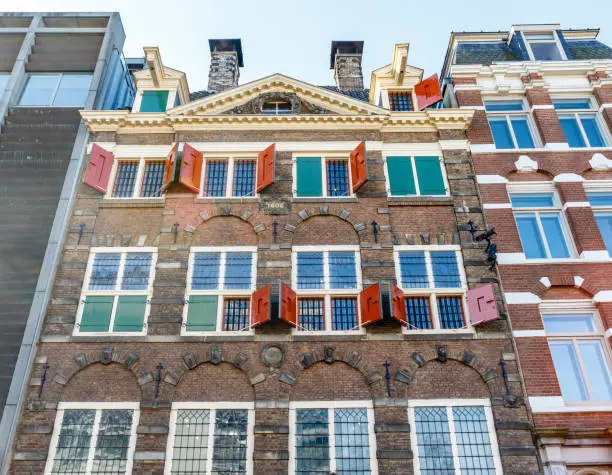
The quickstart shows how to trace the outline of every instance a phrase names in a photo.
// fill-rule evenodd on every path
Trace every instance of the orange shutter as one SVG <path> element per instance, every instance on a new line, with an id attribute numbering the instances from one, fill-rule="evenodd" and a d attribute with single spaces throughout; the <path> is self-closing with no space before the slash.
<path id="1" fill-rule="evenodd" d="M 271 302 L 270 289 L 270 284 L 259 289 L 252 294 L 251 298 L 250 327 L 255 327 L 270 320 L 270 306 Z"/>
<path id="2" fill-rule="evenodd" d="M 367 175 L 366 152 L 365 142 L 361 142 L 350 154 L 350 162 L 352 186 L 352 191 L 355 192 L 367 181 Z"/>
<path id="3" fill-rule="evenodd" d="M 395 284 L 391 283 L 389 287 L 390 298 L 391 312 L 391 316 L 402 324 L 407 325 L 407 317 L 403 291 Z"/>
<path id="4" fill-rule="evenodd" d="M 113 164 L 114 158 L 114 154 L 104 149 L 96 144 L 93 144 L 90 156 L 90 160 L 87 167 L 84 182 L 88 185 L 101 192 L 106 193 Z"/>
<path id="5" fill-rule="evenodd" d="M 274 182 L 275 166 L 275 145 L 273 144 L 258 154 L 257 167 L 257 184 L 256 191 L 259 192 Z"/>
<path id="6" fill-rule="evenodd" d="M 297 295 L 290 287 L 283 283 L 280 283 L 279 300 L 279 318 L 284 321 L 297 328 Z"/>
<path id="7" fill-rule="evenodd" d="M 375 284 L 362 291 L 359 296 L 360 300 L 361 314 L 361 325 L 365 326 L 380 320 L 383 318 L 381 292 L 380 284 Z"/>
<path id="8" fill-rule="evenodd" d="M 185 143 L 183 151 L 180 175 L 180 183 L 184 185 L 195 193 L 199 193 L 200 189 L 200 184 L 203 160 L 203 153 L 197 150 L 193 147 Z"/>
<path id="9" fill-rule="evenodd" d="M 178 151 L 178 141 L 171 150 L 168 156 L 168 160 L 167 160 L 165 169 L 164 178 L 164 183 L 162 188 L 162 192 L 166 190 L 172 183 L 174 179 L 175 170 L 176 162 Z"/>
<path id="10" fill-rule="evenodd" d="M 442 96 L 439 82 L 437 74 L 434 74 L 416 85 L 414 90 L 417 97 L 418 110 L 422 110 L 431 105 L 443 99 Z"/>

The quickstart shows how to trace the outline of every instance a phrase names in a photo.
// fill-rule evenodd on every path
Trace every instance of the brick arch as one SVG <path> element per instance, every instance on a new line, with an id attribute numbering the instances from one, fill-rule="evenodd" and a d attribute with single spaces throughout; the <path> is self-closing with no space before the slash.
<path id="1" fill-rule="evenodd" d="M 251 217 L 250 212 L 230 211 L 226 214 L 217 214 L 211 215 L 206 212 L 206 218 L 202 217 L 205 212 L 201 212 L 201 223 L 196 226 L 185 226 L 184 231 L 187 237 L 192 245 L 216 245 L 220 246 L 245 245 L 257 245 L 258 241 L 257 234 L 266 228 L 262 225 L 257 225 L 250 221 Z"/>
<path id="2" fill-rule="evenodd" d="M 299 372 L 298 376 L 291 383 L 291 387 L 289 391 L 290 400 L 367 400 L 373 398 L 377 391 L 372 386 L 376 381 L 371 382 L 361 371 L 342 361 L 335 361 L 331 363 L 317 362 Z M 317 388 L 313 395 L 313 386 Z M 286 378 L 281 380 L 286 382 Z"/>
<path id="3" fill-rule="evenodd" d="M 582 296 L 577 298 L 584 298 L 584 292 L 590 297 L 593 297 L 599 290 L 594 284 L 590 278 L 583 278 L 580 276 L 565 272 L 556 272 L 548 276 L 542 276 L 532 288 L 532 292 L 541 298 L 542 298 L 554 287 L 563 287 L 576 290 L 582 292 Z M 565 297 L 569 299 L 573 297 Z"/>
<path id="4" fill-rule="evenodd" d="M 331 220 L 337 220 L 346 224 L 343 228 L 354 237 L 353 242 L 349 243 L 344 240 L 343 244 L 360 244 L 366 242 L 367 238 L 367 222 L 362 222 L 357 218 L 348 210 L 339 207 L 335 208 L 327 206 L 316 207 L 300 209 L 297 213 L 290 216 L 284 228 L 282 237 L 283 241 L 293 245 L 300 234 L 304 232 L 309 223 L 322 222 L 322 218 L 326 217 Z M 328 244 L 319 240 L 316 244 Z"/>
<path id="5" fill-rule="evenodd" d="M 512 168 L 505 173 L 504 174 L 510 182 L 519 181 L 552 181 L 554 177 L 554 173 L 547 169 L 542 168 L 538 160 L 538 170 L 531 172 L 519 172 L 512 164 Z"/>
<path id="6" fill-rule="evenodd" d="M 142 389 L 136 374 L 125 366 L 117 363 L 105 363 L 95 362 L 74 373 L 62 388 L 57 401 L 79 402 L 99 401 L 97 402 L 142 401 Z"/>
<path id="7" fill-rule="evenodd" d="M 179 382 L 171 389 L 171 396 L 165 399 L 176 401 L 222 401 L 251 402 L 255 400 L 255 389 L 248 376 L 245 372 L 228 362 L 213 363 L 209 361 L 201 363 L 182 375 Z"/>

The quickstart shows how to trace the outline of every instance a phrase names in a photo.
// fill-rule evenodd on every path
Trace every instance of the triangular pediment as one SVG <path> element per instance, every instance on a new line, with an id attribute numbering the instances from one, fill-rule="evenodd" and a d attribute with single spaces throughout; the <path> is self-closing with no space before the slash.
<path id="1" fill-rule="evenodd" d="M 293 104 L 299 104 L 297 114 L 361 115 L 388 115 L 388 111 L 384 109 L 335 91 L 303 82 L 280 74 L 275 74 L 219 93 L 214 94 L 167 111 L 169 115 L 195 115 L 256 114 L 261 113 L 259 105 L 267 99 L 276 97 L 289 101 Z"/>

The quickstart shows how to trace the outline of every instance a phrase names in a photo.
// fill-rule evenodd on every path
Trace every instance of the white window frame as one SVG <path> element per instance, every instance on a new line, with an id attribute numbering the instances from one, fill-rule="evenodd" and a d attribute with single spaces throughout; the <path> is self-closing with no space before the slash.
<path id="1" fill-rule="evenodd" d="M 526 117 L 529 131 L 535 148 L 542 148 L 542 143 L 532 115 L 529 110 L 529 107 L 525 97 L 510 96 L 512 97 L 483 97 L 483 102 L 487 119 L 492 138 L 493 134 L 490 123 L 489 118 L 495 119 L 501 117 L 505 118 L 508 127 L 510 132 L 513 143 L 513 148 L 509 149 L 498 149 L 493 138 L 494 150 L 532 150 L 529 148 L 519 148 L 515 133 L 510 120 L 514 117 Z M 486 103 L 491 103 L 518 102 L 519 100 L 522 105 L 522 111 L 486 111 Z"/>
<path id="2" fill-rule="evenodd" d="M 383 94 L 383 97 L 386 96 L 386 104 L 383 103 L 383 107 L 389 110 L 393 113 L 397 113 L 410 112 L 418 111 L 417 97 L 413 89 L 404 89 L 391 88 L 382 90 L 387 94 Z M 394 93 L 400 93 L 404 94 L 405 93 L 410 95 L 411 99 L 412 107 L 412 111 L 396 111 L 391 109 L 391 101 L 389 96 Z"/>
<path id="3" fill-rule="evenodd" d="M 324 329 L 320 331 L 301 329 L 299 319 L 299 301 L 297 306 L 298 327 L 291 330 L 295 333 L 302 333 L 314 335 L 329 334 L 342 334 L 365 333 L 365 328 L 361 324 L 360 293 L 363 289 L 360 249 L 359 245 L 327 245 L 323 246 L 311 245 L 293 246 L 291 255 L 292 263 L 292 289 L 296 292 L 298 300 L 302 298 L 322 298 L 324 309 Z M 356 284 L 355 289 L 330 289 L 330 279 L 329 252 L 355 252 Z M 324 287 L 320 289 L 298 289 L 298 266 L 297 257 L 300 252 L 323 252 Z M 357 327 L 351 330 L 332 330 L 332 313 L 331 300 L 335 297 L 347 297 L 356 299 Z"/>
<path id="4" fill-rule="evenodd" d="M 556 31 L 552 30 L 553 31 L 522 31 L 523 39 L 525 44 L 528 51 L 529 56 L 532 61 L 547 61 L 543 60 L 536 59 L 531 47 L 531 43 L 552 43 L 554 42 L 559 52 L 562 59 L 560 60 L 567 60 L 567 56 L 562 46 Z M 528 35 L 547 35 L 551 34 L 553 38 L 551 39 L 528 39 Z"/>
<path id="5" fill-rule="evenodd" d="M 398 286 L 404 293 L 405 297 L 429 297 L 430 316 L 432 325 L 432 329 L 411 329 L 404 327 L 402 331 L 408 334 L 437 332 L 444 333 L 473 332 L 468 309 L 466 293 L 468 289 L 466 276 L 462 258 L 461 247 L 458 245 L 425 245 L 421 246 L 403 245 L 397 245 L 393 250 L 396 282 Z M 431 257 L 431 252 L 437 251 L 453 251 L 456 257 L 461 285 L 456 288 L 435 288 L 434 279 Z M 400 259 L 401 252 L 424 252 L 429 287 L 417 288 L 403 288 L 402 281 Z M 457 329 L 447 329 L 441 328 L 440 320 L 437 303 L 437 297 L 454 296 L 461 297 L 464 323 L 464 327 Z"/>
<path id="6" fill-rule="evenodd" d="M 316 199 L 337 200 L 341 200 L 355 197 L 352 187 L 352 176 L 350 162 L 350 156 L 349 152 L 300 152 L 292 154 L 292 188 L 293 198 L 304 199 Z M 321 164 L 322 196 L 298 196 L 297 191 L 297 158 L 320 158 Z M 347 182 L 348 195 L 344 196 L 332 196 L 328 194 L 327 161 L 345 161 L 347 165 Z"/>
<path id="7" fill-rule="evenodd" d="M 592 399 L 592 392 L 579 349 L 577 345 L 577 341 L 598 341 L 601 345 L 610 378 L 612 379 L 612 352 L 606 337 L 604 326 L 599 312 L 591 300 L 558 300 L 556 301 L 544 301 L 539 308 L 542 320 L 542 324 L 544 328 L 544 317 L 549 316 L 578 315 L 588 315 L 592 316 L 595 329 L 593 332 L 586 332 L 548 333 L 545 329 L 547 341 L 550 347 L 550 342 L 571 340 L 573 349 L 577 359 L 588 398 L 586 401 L 563 401 L 568 405 L 574 406 L 609 405 L 612 409 L 612 399 L 608 401 Z"/>
<path id="8" fill-rule="evenodd" d="M 516 221 L 517 216 L 528 214 L 535 214 L 539 232 L 544 246 L 547 257 L 543 258 L 535 258 L 525 259 L 528 263 L 547 262 L 561 262 L 564 260 L 576 258 L 578 254 L 574 243 L 573 236 L 566 217 L 557 191 L 552 183 L 546 182 L 540 183 L 534 182 L 527 184 L 508 185 L 507 188 L 508 197 L 510 202 L 510 195 L 527 194 L 552 194 L 554 206 L 550 207 L 512 207 L 515 224 L 519 237 L 523 251 L 523 255 L 526 256 L 525 252 Z M 546 214 L 558 214 L 564 239 L 568 250 L 569 256 L 565 258 L 554 258 L 550 257 L 550 249 L 541 223 L 540 216 L 541 213 Z"/>
<path id="9" fill-rule="evenodd" d="M 574 95 L 570 96 L 564 95 L 556 95 L 551 98 L 553 102 L 563 100 L 585 100 L 589 102 L 590 107 L 587 109 L 569 109 L 565 110 L 555 109 L 560 120 L 564 116 L 572 116 L 576 121 L 582 137 L 586 145 L 585 147 L 573 147 L 581 150 L 591 148 L 600 149 L 601 147 L 593 147 L 590 143 L 581 121 L 581 116 L 594 116 L 597 127 L 604 143 L 603 147 L 609 147 L 612 142 L 611 132 L 606 125 L 605 121 L 597 107 L 594 99 L 591 95 L 587 96 Z"/>
<path id="10" fill-rule="evenodd" d="M 121 200 L 135 199 L 156 200 L 161 200 L 165 198 L 165 192 L 162 192 L 160 197 L 145 197 L 141 196 L 142 189 L 146 165 L 151 162 L 156 162 L 163 163 L 167 162 L 167 157 L 159 157 L 155 158 L 143 157 L 136 157 L 132 158 L 119 158 L 114 160 L 113 165 L 109 179 L 109 185 L 106 193 L 104 199 Z M 123 162 L 138 162 L 138 168 L 133 191 L 132 196 L 124 197 L 117 197 L 113 195 L 116 184 L 116 180 L 119 167 Z"/>
<path id="11" fill-rule="evenodd" d="M 415 416 L 414 409 L 420 407 L 446 407 L 450 439 L 455 470 L 455 475 L 461 475 L 460 463 L 457 443 L 455 431 L 454 418 L 452 412 L 453 407 L 472 406 L 479 406 L 483 407 L 486 419 L 496 475 L 502 475 L 503 472 L 494 422 L 490 399 L 408 399 L 408 413 L 411 435 L 411 443 L 413 455 L 414 473 L 416 474 L 420 473 L 420 460 Z"/>
<path id="12" fill-rule="evenodd" d="M 612 196 L 612 182 L 608 181 L 601 181 L 600 183 L 594 182 L 584 184 L 585 192 L 587 195 L 591 193 L 606 193 Z M 600 215 L 612 216 L 612 205 L 594 205 L 589 202 L 589 206 L 591 207 L 596 219 L 599 214 Z M 612 256 L 612 248 L 608 250 L 606 246 L 606 250 L 611 258 Z M 604 247 L 605 245 L 605 241 L 602 234 L 602 240 L 604 240 Z M 601 232 L 598 225 L 598 230 Z"/>
<path id="13" fill-rule="evenodd" d="M 96 247 L 90 249 L 87 267 L 82 288 L 73 335 L 86 336 L 124 335 L 133 336 L 141 336 L 147 334 L 148 321 L 150 310 L 157 259 L 157 248 L 153 247 Z M 113 331 L 113 327 L 115 320 L 119 296 L 146 296 L 147 298 L 143 323 L 143 328 L 141 332 L 117 332 Z M 108 332 L 80 332 L 80 325 L 82 318 L 85 305 L 85 301 L 87 296 L 113 296 L 114 300 Z M 146 290 L 121 290 L 120 287 L 122 282 L 127 253 L 151 253 L 152 255 L 149 277 L 148 286 Z M 117 279 L 114 290 L 89 290 L 89 286 L 94 263 L 96 255 L 103 254 L 113 254 L 115 253 L 121 254 L 121 258 L 117 275 Z"/>
<path id="14" fill-rule="evenodd" d="M 421 154 L 415 153 L 413 150 L 405 153 L 399 152 L 383 152 L 385 184 L 388 199 L 389 198 L 396 198 L 431 197 L 450 197 L 450 189 L 444 159 L 441 154 L 433 154 L 430 152 L 424 152 Z M 427 195 L 421 194 L 419 181 L 416 169 L 415 157 L 431 157 L 438 158 L 445 190 L 445 194 L 441 195 Z M 392 194 L 391 191 L 390 178 L 386 159 L 395 157 L 410 158 L 412 172 L 415 185 L 416 194 L 404 195 Z"/>
<path id="15" fill-rule="evenodd" d="M 89 73 L 71 72 L 31 72 L 28 73 L 18 100 L 15 107 L 31 108 L 42 107 L 64 107 L 62 106 L 55 106 L 54 103 L 62 80 L 64 75 L 71 76 L 90 76 L 90 88 L 93 80 L 93 74 Z M 51 94 L 49 102 L 45 105 L 21 105 L 20 103 L 30 78 L 34 76 L 57 76 L 57 81 L 54 89 Z"/>
<path id="16" fill-rule="evenodd" d="M 259 195 L 257 191 L 257 178 L 258 154 L 254 152 L 238 153 L 203 153 L 203 159 L 200 186 L 200 192 L 197 197 L 206 201 L 217 199 L 248 200 L 258 199 Z M 235 162 L 242 160 L 251 161 L 255 161 L 254 186 L 252 196 L 233 196 L 234 172 Z M 204 195 L 206 181 L 207 165 L 210 160 L 215 161 L 227 161 L 225 191 L 224 196 L 208 196 Z"/>
<path id="17" fill-rule="evenodd" d="M 102 410 L 131 410 L 133 413 L 129 447 L 126 456 L 126 469 L 125 474 L 130 474 L 132 471 L 134 455 L 136 444 L 140 404 L 139 402 L 59 402 L 58 405 L 51 442 L 44 473 L 50 475 L 52 471 L 63 420 L 65 410 L 95 410 L 96 412 L 88 454 L 86 473 L 90 473 L 92 468 L 99 430 Z"/>
<path id="18" fill-rule="evenodd" d="M 335 429 L 334 424 L 334 410 L 345 408 L 359 409 L 364 408 L 367 410 L 370 465 L 371 475 L 378 475 L 378 466 L 376 454 L 376 435 L 374 429 L 375 422 L 373 404 L 371 400 L 344 400 L 342 401 L 289 401 L 289 474 L 295 473 L 296 463 L 296 447 L 295 443 L 296 433 L 296 410 L 301 409 L 328 409 L 328 416 L 330 473 L 336 473 Z"/>
<path id="19" fill-rule="evenodd" d="M 166 460 L 164 470 L 164 475 L 171 475 L 176 428 L 177 414 L 179 410 L 210 410 L 207 458 L 207 464 L 206 473 L 210 474 L 212 470 L 212 466 L 214 442 L 214 434 L 216 426 L 215 419 L 217 409 L 225 409 L 248 410 L 247 443 L 246 466 L 246 474 L 253 474 L 254 431 L 255 414 L 254 410 L 256 405 L 252 402 L 173 402 L 170 417 L 169 433 L 167 439 Z"/>
<path id="20" fill-rule="evenodd" d="M 206 335 L 245 335 L 254 334 L 254 329 L 250 328 L 240 331 L 223 331 L 224 311 L 224 300 L 227 298 L 250 298 L 252 294 L 256 289 L 257 271 L 257 246 L 208 246 L 206 247 L 191 247 L 189 258 L 186 289 L 182 320 L 181 331 L 181 336 Z M 189 296 L 205 296 L 207 295 L 218 296 L 216 331 L 188 331 L 187 327 L 189 304 Z M 252 257 L 251 270 L 251 286 L 247 289 L 225 289 L 224 285 L 226 261 L 226 255 L 233 252 L 250 252 Z M 221 254 L 219 268 L 219 288 L 215 289 L 192 289 L 192 282 L 194 267 L 195 255 L 199 253 L 207 253 L 205 252 Z"/>
<path id="21" fill-rule="evenodd" d="M 263 115 L 289 115 L 294 113 L 291 101 L 287 100 L 277 99 L 273 99 L 263 102 L 261 110 Z M 275 108 L 274 113 L 270 112 L 264 112 L 263 107 L 267 104 L 274 104 Z M 278 105 L 280 104 L 289 104 L 290 108 L 287 112 L 282 112 L 279 114 L 279 110 Z"/>
<path id="22" fill-rule="evenodd" d="M 154 91 L 168 91 L 168 97 L 166 105 L 166 111 L 173 108 L 176 98 L 178 94 L 178 89 L 175 87 L 161 87 L 157 88 L 151 87 L 139 87 L 136 94 L 132 108 L 131 113 L 141 113 L 140 110 L 144 92 Z M 150 112 L 142 112 L 145 114 L 155 114 Z M 157 112 L 157 114 L 165 114 L 165 110 L 164 112 Z"/>

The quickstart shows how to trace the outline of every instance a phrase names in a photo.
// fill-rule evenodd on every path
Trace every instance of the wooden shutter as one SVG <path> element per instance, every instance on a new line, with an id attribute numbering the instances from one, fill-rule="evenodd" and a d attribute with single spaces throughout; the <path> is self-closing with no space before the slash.
<path id="1" fill-rule="evenodd" d="M 407 317 L 406 308 L 404 300 L 404 293 L 396 284 L 390 283 L 389 288 L 391 314 L 392 318 L 397 320 L 404 325 L 407 325 Z"/>
<path id="2" fill-rule="evenodd" d="M 361 325 L 366 326 L 382 319 L 383 317 L 381 291 L 380 284 L 375 284 L 362 291 L 359 296 L 361 311 Z"/>
<path id="3" fill-rule="evenodd" d="M 203 161 L 203 153 L 197 150 L 193 147 L 187 144 L 184 145 L 181 163 L 180 178 L 180 183 L 184 185 L 195 193 L 199 194 Z"/>
<path id="4" fill-rule="evenodd" d="M 87 296 L 85 302 L 80 325 L 80 332 L 107 332 L 109 328 L 113 305 L 114 300 L 114 296 Z"/>
<path id="5" fill-rule="evenodd" d="M 114 159 L 114 154 L 95 144 L 93 144 L 90 156 L 90 160 L 87 166 L 84 183 L 103 193 L 106 193 L 108 186 Z"/>
<path id="6" fill-rule="evenodd" d="M 147 297 L 145 296 L 119 296 L 118 301 L 113 330 L 117 332 L 138 332 L 142 331 L 146 307 Z"/>
<path id="7" fill-rule="evenodd" d="M 176 163 L 178 151 L 178 141 L 172 148 L 168 156 L 165 167 L 164 179 L 164 183 L 162 188 L 162 192 L 166 190 L 172 183 L 174 179 L 176 167 Z"/>
<path id="8" fill-rule="evenodd" d="M 219 297 L 215 295 L 208 295 L 204 296 L 190 296 L 189 298 L 187 318 L 186 327 L 187 331 L 216 331 L 217 327 L 217 323 L 218 301 Z"/>
<path id="9" fill-rule="evenodd" d="M 417 97 L 418 110 L 422 110 L 442 100 L 442 96 L 439 82 L 437 74 L 434 74 L 416 85 L 414 90 Z"/>
<path id="10" fill-rule="evenodd" d="M 275 168 L 275 145 L 273 144 L 258 154 L 257 167 L 257 183 L 256 190 L 258 193 L 274 182 Z"/>
<path id="11" fill-rule="evenodd" d="M 296 170 L 297 190 L 297 197 L 317 197 L 322 196 L 322 182 L 321 157 L 299 157 L 297 160 Z"/>
<path id="12" fill-rule="evenodd" d="M 391 195 L 393 196 L 416 195 L 416 190 L 411 161 L 411 157 L 386 157 L 387 171 Z"/>
<path id="13" fill-rule="evenodd" d="M 297 327 L 297 295 L 290 287 L 283 283 L 280 283 L 279 296 L 279 318 L 293 326 L 293 327 Z"/>
<path id="14" fill-rule="evenodd" d="M 270 285 L 267 285 L 255 291 L 251 296 L 250 326 L 253 327 L 260 325 L 270 320 L 271 316 L 270 312 L 271 310 L 271 290 Z"/>
<path id="15" fill-rule="evenodd" d="M 367 181 L 367 175 L 366 152 L 365 142 L 361 142 L 350 154 L 350 162 L 352 191 L 355 192 Z"/>
<path id="16" fill-rule="evenodd" d="M 494 291 L 492 284 L 488 284 L 468 290 L 466 294 L 471 324 L 476 325 L 498 319 L 499 317 Z"/>
<path id="17" fill-rule="evenodd" d="M 445 195 L 446 191 L 442 174 L 440 159 L 437 157 L 415 157 L 415 164 L 420 191 L 420 195 Z"/>

